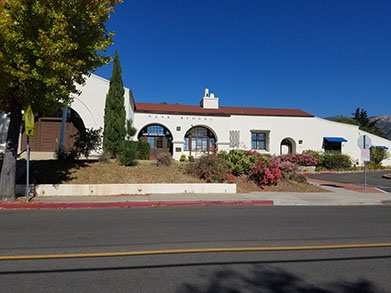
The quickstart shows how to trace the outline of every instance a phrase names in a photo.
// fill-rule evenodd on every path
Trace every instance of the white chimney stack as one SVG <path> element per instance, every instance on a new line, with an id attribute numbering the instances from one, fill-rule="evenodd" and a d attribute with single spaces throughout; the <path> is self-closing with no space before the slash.
<path id="1" fill-rule="evenodd" d="M 214 93 L 210 93 L 210 97 L 209 94 L 209 89 L 206 88 L 205 91 L 205 95 L 201 101 L 200 104 L 204 109 L 217 109 L 219 108 L 218 103 L 219 98 L 215 97 Z"/>

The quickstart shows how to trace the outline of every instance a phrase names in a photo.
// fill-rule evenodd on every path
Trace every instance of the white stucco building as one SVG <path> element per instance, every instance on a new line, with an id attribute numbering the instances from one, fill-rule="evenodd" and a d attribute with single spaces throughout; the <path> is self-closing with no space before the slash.
<path id="1" fill-rule="evenodd" d="M 125 87 L 125 106 L 127 119 L 132 119 L 137 130 L 136 139 L 148 141 L 151 146 L 151 155 L 155 156 L 158 152 L 169 151 L 177 161 L 182 154 L 196 156 L 215 147 L 221 150 L 241 149 L 246 150 L 255 150 L 261 153 L 270 154 L 299 153 L 309 149 L 319 151 L 335 150 L 351 156 L 356 164 L 362 165 L 361 151 L 358 145 L 358 140 L 361 135 L 368 135 L 372 141 L 372 146 L 380 146 L 391 149 L 391 141 L 359 130 L 357 126 L 334 122 L 316 117 L 301 110 L 293 109 L 280 109 L 241 107 L 220 107 L 219 99 L 206 89 L 203 96 L 195 97 L 194 105 L 162 104 L 135 102 L 131 90 Z M 74 99 L 68 118 L 66 139 L 72 144 L 71 136 L 79 127 L 96 128 L 103 127 L 105 99 L 109 86 L 109 81 L 91 73 L 85 85 L 79 88 L 82 94 Z M 38 131 L 32 142 L 32 151 L 54 151 L 59 145 L 61 117 L 40 117 L 36 126 Z M 382 163 L 391 166 L 391 158 Z M 25 137 L 21 136 L 21 151 Z M 3 141 L 0 141 L 4 146 L 4 126 L 0 130 L 3 130 Z M 3 126 L 7 122 L 3 119 Z"/>

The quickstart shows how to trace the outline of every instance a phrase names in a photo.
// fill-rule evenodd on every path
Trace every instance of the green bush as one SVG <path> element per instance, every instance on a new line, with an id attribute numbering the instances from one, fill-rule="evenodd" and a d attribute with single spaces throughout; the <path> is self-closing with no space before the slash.
<path id="1" fill-rule="evenodd" d="M 148 142 L 142 141 L 138 141 L 137 144 L 138 155 L 138 159 L 143 160 L 149 160 L 150 158 L 150 146 Z"/>
<path id="2" fill-rule="evenodd" d="M 320 152 L 312 150 L 306 150 L 302 152 L 304 153 L 302 154 L 310 154 L 317 159 L 317 163 L 316 168 L 317 171 L 325 170 L 330 169 L 328 170 L 335 169 L 348 169 L 352 168 L 353 162 L 350 156 L 339 153 L 333 152 Z"/>
<path id="3" fill-rule="evenodd" d="M 84 133 L 79 133 L 73 136 L 75 139 L 75 145 L 77 153 L 77 157 L 80 157 L 80 155 L 84 155 L 88 161 L 89 156 L 92 151 L 96 151 L 101 147 L 102 143 L 102 128 L 96 129 L 91 128 L 87 128 Z"/>
<path id="4" fill-rule="evenodd" d="M 377 147 L 374 147 L 370 149 L 370 161 L 373 165 L 377 166 L 381 166 L 381 162 L 384 160 L 389 158 L 390 156 L 389 152 L 385 149 L 381 149 Z"/>
<path id="5" fill-rule="evenodd" d="M 194 162 L 195 160 L 194 156 L 190 155 L 188 157 L 189 162 Z"/>
<path id="6" fill-rule="evenodd" d="M 317 166 L 322 166 L 323 162 L 323 154 L 325 153 L 321 152 L 312 150 L 305 150 L 301 153 L 304 154 L 309 154 L 313 156 L 317 161 Z"/>
<path id="7" fill-rule="evenodd" d="M 234 176 L 241 176 L 241 175 L 245 174 L 247 175 L 251 173 L 252 169 L 251 170 L 251 165 L 256 163 L 257 159 L 256 155 L 249 152 L 247 152 L 240 150 L 232 150 L 227 154 L 223 154 L 225 155 L 218 154 L 218 156 L 223 158 L 226 160 L 231 171 Z"/>
<path id="8" fill-rule="evenodd" d="M 182 162 L 186 162 L 187 160 L 187 158 L 185 154 L 182 154 L 180 158 L 181 163 Z"/>
<path id="9" fill-rule="evenodd" d="M 172 162 L 172 157 L 170 153 L 168 152 L 164 152 L 160 153 L 156 156 L 157 160 L 157 166 L 170 166 Z"/>
<path id="10" fill-rule="evenodd" d="M 130 141 L 124 140 L 122 144 L 121 150 L 119 155 L 118 158 L 120 163 L 126 166 L 133 166 L 137 165 L 137 156 L 138 158 L 137 145 L 132 141 Z"/>
<path id="11" fill-rule="evenodd" d="M 322 166 L 326 168 L 327 169 L 348 169 L 352 167 L 352 162 L 351 158 L 347 155 L 346 155 L 339 153 L 325 152 L 322 156 Z"/>
<path id="12" fill-rule="evenodd" d="M 219 183 L 226 181 L 227 179 L 230 180 L 230 174 L 228 165 L 226 161 L 221 157 L 214 153 L 212 154 L 205 154 L 196 159 L 187 166 L 187 172 L 192 175 L 205 180 L 208 182 Z"/>

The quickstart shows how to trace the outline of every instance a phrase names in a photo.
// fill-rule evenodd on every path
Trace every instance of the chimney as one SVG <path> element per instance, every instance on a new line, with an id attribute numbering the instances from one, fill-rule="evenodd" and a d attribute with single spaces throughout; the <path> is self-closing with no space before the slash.
<path id="1" fill-rule="evenodd" d="M 209 89 L 206 88 L 205 91 L 205 95 L 202 99 L 200 103 L 201 107 L 205 109 L 217 109 L 219 108 L 218 103 L 219 98 L 215 97 L 214 93 L 210 93 L 210 97 L 209 94 Z"/>

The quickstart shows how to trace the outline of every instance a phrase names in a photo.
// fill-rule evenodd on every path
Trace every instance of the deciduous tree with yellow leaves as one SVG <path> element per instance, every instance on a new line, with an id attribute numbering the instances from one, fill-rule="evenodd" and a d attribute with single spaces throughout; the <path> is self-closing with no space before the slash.
<path id="1" fill-rule="evenodd" d="M 0 106 L 2 110 L 9 114 L 10 122 L 0 181 L 0 200 L 13 200 L 15 196 L 15 178 L 18 141 L 22 118 L 21 111 L 31 105 L 34 112 L 49 112 L 63 105 L 69 105 L 72 101 L 72 94 L 77 94 L 76 83 L 83 84 L 88 73 L 109 62 L 109 58 L 99 53 L 112 44 L 113 32 L 107 32 L 105 24 L 116 6 L 122 0 L 0 0 Z"/>

